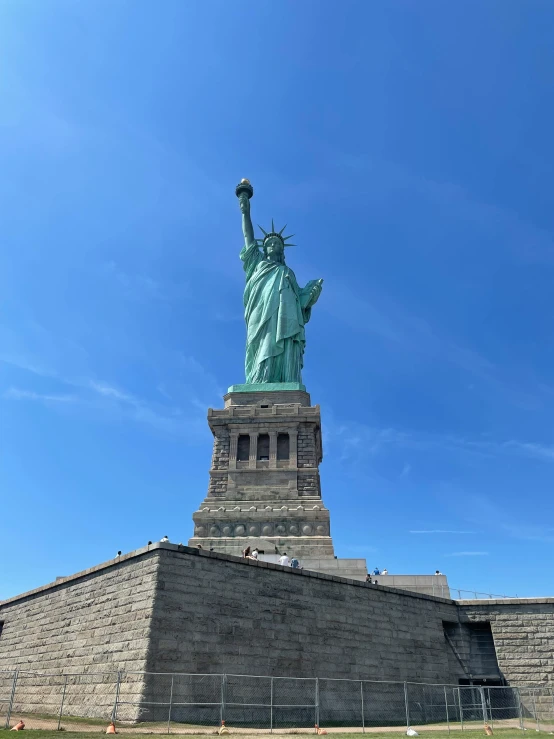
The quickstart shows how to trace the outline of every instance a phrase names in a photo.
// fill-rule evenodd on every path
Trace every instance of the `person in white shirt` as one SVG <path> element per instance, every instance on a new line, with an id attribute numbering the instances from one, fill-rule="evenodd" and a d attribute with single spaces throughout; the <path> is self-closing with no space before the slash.
<path id="1" fill-rule="evenodd" d="M 388 572 L 387 568 L 384 568 L 381 573 L 383 575 L 387 575 L 388 573 Z"/>
<path id="2" fill-rule="evenodd" d="M 279 562 L 279 564 L 283 566 L 289 566 L 290 564 L 290 560 L 286 553 L 286 552 L 280 557 Z"/>
<path id="3" fill-rule="evenodd" d="M 252 552 L 250 556 L 252 559 L 256 559 L 257 561 L 259 553 L 257 548 L 255 548 Z"/>
<path id="4" fill-rule="evenodd" d="M 435 575 L 437 576 L 443 574 L 438 570 L 436 570 Z"/>
<path id="5" fill-rule="evenodd" d="M 169 541 L 169 539 L 166 534 L 160 541 L 162 543 L 168 543 Z"/>

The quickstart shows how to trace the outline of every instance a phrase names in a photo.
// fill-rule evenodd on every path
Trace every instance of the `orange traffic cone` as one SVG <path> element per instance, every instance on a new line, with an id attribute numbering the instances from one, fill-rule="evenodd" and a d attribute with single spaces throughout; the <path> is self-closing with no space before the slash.
<path id="1" fill-rule="evenodd" d="M 112 721 L 108 726 L 106 730 L 106 734 L 114 734 L 118 733 L 116 731 L 114 722 Z"/>
<path id="2" fill-rule="evenodd" d="M 25 725 L 23 721 L 21 720 L 10 730 L 13 731 L 19 731 L 24 729 L 25 727 Z"/>

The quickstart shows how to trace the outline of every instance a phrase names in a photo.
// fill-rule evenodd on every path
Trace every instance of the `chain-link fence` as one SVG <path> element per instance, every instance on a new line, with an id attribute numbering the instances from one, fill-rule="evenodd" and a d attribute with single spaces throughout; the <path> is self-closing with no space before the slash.
<path id="1" fill-rule="evenodd" d="M 554 732 L 554 694 L 539 687 L 535 688 L 521 688 L 519 691 L 519 697 L 521 706 L 522 728 L 529 729 L 545 730 L 549 732 Z"/>
<path id="2" fill-rule="evenodd" d="M 420 729 L 465 730 L 479 728 L 486 722 L 492 727 L 554 732 L 554 691 L 546 687 L 497 687 L 320 678 L 295 678 L 246 675 L 120 672 L 102 673 L 45 673 L 17 670 L 12 672 L 0 672 L 0 726 L 10 727 L 21 719 L 29 729 L 59 729 L 95 731 L 114 720 L 121 732 L 208 734 L 224 723 L 242 733 L 302 731 L 313 732 L 316 725 L 329 732 L 347 729 L 354 732 L 368 732 L 397 727 Z"/>

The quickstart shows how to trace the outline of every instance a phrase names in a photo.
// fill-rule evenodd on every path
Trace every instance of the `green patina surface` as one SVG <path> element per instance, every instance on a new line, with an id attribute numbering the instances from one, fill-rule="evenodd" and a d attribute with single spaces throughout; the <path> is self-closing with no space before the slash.
<path id="1" fill-rule="evenodd" d="M 306 391 L 305 387 L 302 383 L 294 382 L 269 382 L 267 383 L 254 383 L 238 384 L 230 386 L 228 390 L 229 393 L 244 393 L 251 392 L 274 391 Z"/>
<path id="2" fill-rule="evenodd" d="M 252 385 L 278 385 L 294 383 L 300 386 L 305 346 L 305 325 L 310 320 L 311 312 L 321 293 L 323 280 L 311 280 L 303 287 L 299 286 L 294 273 L 286 264 L 284 254 L 287 236 L 283 236 L 284 228 L 277 232 L 273 223 L 270 232 L 263 231 L 264 237 L 261 241 L 255 238 L 250 213 L 250 200 L 254 189 L 244 181 L 236 189 L 242 215 L 243 236 L 245 244 L 240 254 L 246 276 L 244 303 L 247 334 L 245 367 L 246 383 Z M 303 386 L 292 388 L 275 387 L 274 389 L 304 389 Z"/>

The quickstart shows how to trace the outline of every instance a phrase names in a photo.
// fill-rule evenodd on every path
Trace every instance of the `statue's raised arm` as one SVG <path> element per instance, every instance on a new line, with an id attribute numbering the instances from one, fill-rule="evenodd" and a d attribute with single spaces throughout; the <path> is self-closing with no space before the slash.
<path id="1" fill-rule="evenodd" d="M 240 209 L 242 213 L 242 225 L 245 242 L 245 246 L 248 247 L 255 243 L 254 231 L 250 215 L 250 199 L 253 194 L 253 189 L 249 181 L 244 178 L 235 190 L 239 200 Z"/>

